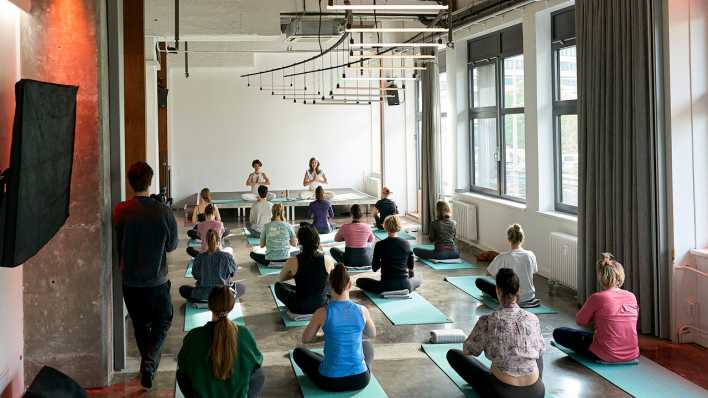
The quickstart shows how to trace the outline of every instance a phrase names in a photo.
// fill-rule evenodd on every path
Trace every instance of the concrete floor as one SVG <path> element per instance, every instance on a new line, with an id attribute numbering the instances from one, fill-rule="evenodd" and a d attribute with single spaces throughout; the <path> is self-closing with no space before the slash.
<path id="1" fill-rule="evenodd" d="M 435 271 L 422 264 L 416 264 L 416 275 L 422 278 L 423 283 L 418 292 L 453 320 L 452 324 L 430 325 L 393 326 L 383 313 L 356 289 L 352 292 L 352 300 L 369 307 L 379 335 L 375 339 L 375 357 L 373 371 L 389 397 L 464 397 L 462 393 L 448 378 L 420 349 L 420 344 L 426 341 L 431 329 L 447 327 L 470 331 L 480 315 L 490 312 L 487 308 L 443 280 L 446 275 L 481 275 L 485 270 Z M 255 335 L 260 349 L 263 353 L 266 382 L 263 397 L 302 396 L 287 358 L 287 351 L 300 344 L 302 329 L 284 329 L 267 286 L 275 281 L 276 276 L 261 276 L 248 255 L 249 249 L 244 238 L 236 236 L 229 239 L 230 246 L 234 247 L 237 263 L 241 266 L 237 278 L 245 282 L 247 291 L 242 301 L 246 325 Z M 183 277 L 189 257 L 186 253 L 186 228 L 182 228 L 181 246 L 168 256 L 175 314 L 173 324 L 164 348 L 163 359 L 153 389 L 148 392 L 142 391 L 137 378 L 138 356 L 132 333 L 132 326 L 127 325 L 129 366 L 125 373 L 117 374 L 111 387 L 89 391 L 91 396 L 116 397 L 172 397 L 174 393 L 176 358 L 184 336 L 184 301 L 177 292 L 180 285 L 194 282 Z M 555 397 L 624 397 L 628 395 L 548 345 L 544 360 L 544 381 L 548 392 Z M 698 347 L 682 345 L 685 356 L 661 354 L 675 350 L 672 344 L 654 339 L 642 339 L 643 344 L 650 346 L 650 355 L 665 366 L 678 366 L 677 372 L 706 387 L 708 383 L 705 373 L 695 367 L 696 363 L 708 363 L 708 351 Z M 544 278 L 536 277 L 537 294 L 544 303 L 559 310 L 560 314 L 540 315 L 543 336 L 549 342 L 554 327 L 574 325 L 574 315 L 577 309 L 572 291 L 562 288 L 553 289 L 553 295 L 549 295 L 549 287 Z M 474 259 L 471 248 L 462 248 L 463 258 Z M 227 227 L 234 229 L 240 228 L 241 224 L 228 221 L 229 215 L 225 214 Z M 682 358 L 690 358 L 690 362 L 681 367 Z M 354 278 L 371 274 L 354 274 Z"/>

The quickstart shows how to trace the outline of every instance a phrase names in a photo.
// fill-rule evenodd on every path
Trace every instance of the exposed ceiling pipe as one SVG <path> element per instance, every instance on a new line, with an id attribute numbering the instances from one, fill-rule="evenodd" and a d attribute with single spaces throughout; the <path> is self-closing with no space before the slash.
<path id="1" fill-rule="evenodd" d="M 179 0 L 175 0 L 174 14 L 175 16 L 175 26 L 174 47 L 169 47 L 167 48 L 169 52 L 177 53 L 175 52 L 179 51 Z"/>
<path id="2" fill-rule="evenodd" d="M 185 50 L 184 54 L 185 58 L 185 78 L 189 78 L 189 68 L 188 61 L 189 53 L 188 46 L 188 42 L 185 41 L 184 46 L 185 44 Z"/>

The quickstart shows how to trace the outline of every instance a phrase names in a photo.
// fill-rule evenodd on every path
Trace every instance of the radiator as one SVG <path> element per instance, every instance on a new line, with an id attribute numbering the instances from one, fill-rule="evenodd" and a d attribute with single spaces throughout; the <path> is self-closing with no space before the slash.
<path id="1" fill-rule="evenodd" d="M 381 179 L 378 177 L 370 177 L 372 176 L 366 178 L 365 185 L 365 192 L 368 194 L 373 196 L 377 198 L 381 198 Z"/>
<path id="2" fill-rule="evenodd" d="M 457 238 L 467 243 L 478 242 L 478 229 L 477 206 L 474 204 L 458 201 L 452 201 L 452 218 L 457 222 Z"/>
<path id="3" fill-rule="evenodd" d="M 563 233 L 551 232 L 549 239 L 549 260 L 547 264 L 541 264 L 539 270 L 541 274 L 551 280 L 559 283 L 573 289 L 577 289 L 577 274 L 578 270 L 577 249 L 577 237 Z"/>

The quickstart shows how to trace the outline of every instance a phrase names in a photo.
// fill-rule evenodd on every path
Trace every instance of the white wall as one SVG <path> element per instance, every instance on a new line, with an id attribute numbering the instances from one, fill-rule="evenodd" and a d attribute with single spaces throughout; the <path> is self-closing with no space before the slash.
<path id="1" fill-rule="evenodd" d="M 670 165 L 669 180 L 673 252 L 675 266 L 686 265 L 696 267 L 698 259 L 690 255 L 690 249 L 708 249 L 708 183 L 708 155 L 708 78 L 705 73 L 708 68 L 708 2 L 692 0 L 669 0 L 668 5 L 668 33 L 669 103 L 669 161 Z M 708 279 L 687 271 L 674 270 L 673 277 L 672 309 L 674 338 L 679 327 L 686 324 L 708 329 L 708 294 Z M 696 341 L 708 347 L 708 335 L 688 335 L 683 341 Z M 688 304 L 692 301 L 698 301 L 698 311 L 691 315 Z"/>
<path id="2" fill-rule="evenodd" d="M 240 191 L 248 189 L 243 184 L 251 170 L 251 161 L 258 157 L 264 164 L 264 169 L 271 177 L 273 190 L 302 188 L 302 179 L 310 156 L 317 156 L 328 176 L 331 188 L 348 187 L 363 189 L 364 178 L 371 173 L 375 148 L 372 136 L 380 133 L 371 115 L 378 112 L 377 106 L 302 105 L 258 92 L 258 80 L 251 80 L 251 88 L 239 75 L 288 63 L 304 58 L 304 54 L 257 54 L 254 68 L 190 68 L 190 78 L 185 78 L 181 65 L 169 65 L 168 129 L 173 181 L 173 195 L 177 201 L 207 186 L 213 191 Z M 264 79 L 263 86 L 270 86 L 270 79 Z M 276 77 L 275 84 L 281 85 Z"/>
<path id="3" fill-rule="evenodd" d="M 406 90 L 398 90 L 400 105 L 396 106 L 383 105 L 384 109 L 385 179 L 384 183 L 393 193 L 392 198 L 397 204 L 400 211 L 405 212 L 415 211 L 416 207 L 415 191 L 415 143 L 414 139 L 415 129 L 415 116 L 414 112 L 415 100 L 415 90 L 412 82 L 407 82 Z M 398 86 L 404 82 L 397 82 Z"/>
<path id="4" fill-rule="evenodd" d="M 573 2 L 556 0 L 531 5 L 456 31 L 454 35 L 455 50 L 448 49 L 448 78 L 456 90 L 450 90 L 450 100 L 456 112 L 451 125 L 456 127 L 458 157 L 457 188 L 469 188 L 468 164 L 469 160 L 469 130 L 467 108 L 468 81 L 467 72 L 467 40 L 519 23 L 523 23 L 525 74 L 526 181 L 527 203 L 521 204 L 471 193 L 458 194 L 455 199 L 478 205 L 479 246 L 483 249 L 507 250 L 506 229 L 511 223 L 521 223 L 527 233 L 525 247 L 536 252 L 542 275 L 544 265 L 549 263 L 548 239 L 550 232 L 560 232 L 577 236 L 577 217 L 554 212 L 553 190 L 552 116 L 548 109 L 551 100 L 550 35 L 550 12 L 570 6 Z"/>
<path id="5" fill-rule="evenodd" d="M 14 398 L 21 396 L 23 389 L 23 337 L 22 266 L 10 269 L 6 268 L 0 268 L 0 315 L 3 325 L 0 329 L 0 375 L 0 395 Z M 0 169 L 5 169 L 9 164 L 9 152 L 11 141 L 12 124 L 15 105 L 14 85 L 20 76 L 19 32 L 20 16 L 20 11 L 6 0 L 0 0 L 0 52 L 3 56 L 3 63 L 0 69 Z"/>

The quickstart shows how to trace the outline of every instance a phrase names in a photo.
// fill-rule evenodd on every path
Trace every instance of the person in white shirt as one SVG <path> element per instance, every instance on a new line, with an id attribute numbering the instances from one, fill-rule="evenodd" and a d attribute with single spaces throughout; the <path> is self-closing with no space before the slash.
<path id="1" fill-rule="evenodd" d="M 258 193 L 259 197 L 257 201 L 252 205 L 249 218 L 246 227 L 250 234 L 254 237 L 259 238 L 265 225 L 271 221 L 272 205 L 268 200 L 268 187 L 264 185 L 258 186 Z"/>
<path id="2" fill-rule="evenodd" d="M 525 308 L 536 307 L 540 305 L 540 301 L 536 298 L 533 277 L 534 273 L 538 272 L 538 267 L 535 254 L 531 251 L 523 249 L 522 245 L 524 238 L 524 232 L 522 228 L 519 224 L 513 224 L 507 230 L 507 238 L 512 250 L 500 254 L 496 257 L 487 268 L 487 272 L 492 276 L 496 276 L 500 269 L 505 268 L 512 269 L 518 276 L 520 282 L 519 297 L 518 303 L 520 307 Z M 475 285 L 483 292 L 493 297 L 496 297 L 496 286 L 494 282 L 484 278 L 478 278 Z"/>
<path id="3" fill-rule="evenodd" d="M 309 161 L 308 168 L 305 172 L 303 180 L 303 186 L 308 187 L 308 191 L 301 192 L 301 199 L 313 199 L 317 188 L 321 186 L 325 189 L 328 182 L 327 176 L 322 168 L 318 159 L 313 156 Z M 333 192 L 325 191 L 325 199 L 331 200 L 335 195 Z"/>
<path id="4" fill-rule="evenodd" d="M 260 186 L 264 186 L 268 187 L 271 183 L 270 179 L 266 173 L 262 169 L 262 163 L 259 159 L 252 160 L 252 165 L 254 172 L 250 173 L 247 179 L 245 184 L 251 188 L 251 192 L 242 195 L 242 199 L 248 201 L 254 201 L 258 200 L 258 189 Z M 269 193 L 267 199 L 272 199 L 276 196 L 272 193 Z"/>

